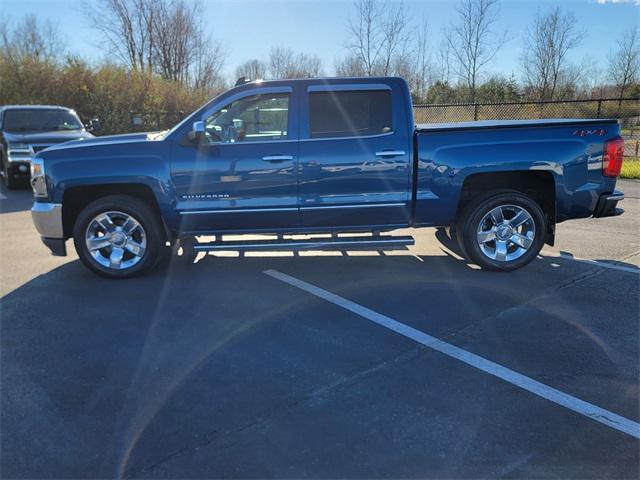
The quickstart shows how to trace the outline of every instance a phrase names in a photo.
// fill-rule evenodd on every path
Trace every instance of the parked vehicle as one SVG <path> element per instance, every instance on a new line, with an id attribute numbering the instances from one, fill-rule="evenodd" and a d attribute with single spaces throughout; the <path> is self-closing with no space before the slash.
<path id="1" fill-rule="evenodd" d="M 9 189 L 17 188 L 23 180 L 29 179 L 30 163 L 33 156 L 42 150 L 52 145 L 73 140 L 90 138 L 94 136 L 87 131 L 74 111 L 65 107 L 40 105 L 13 105 L 0 107 L 0 173 Z M 88 130 L 98 129 L 99 124 L 98 119 L 93 119 Z"/>
<path id="2" fill-rule="evenodd" d="M 615 120 L 559 120 L 479 122 L 414 126 L 409 89 L 401 78 L 353 78 L 253 82 L 238 86 L 212 100 L 169 131 L 104 137 L 52 147 L 37 154 L 31 166 L 35 201 L 32 211 L 35 226 L 54 255 L 66 255 L 65 240 L 72 237 L 81 261 L 91 270 L 111 278 L 129 277 L 150 269 L 171 243 L 198 251 L 229 250 L 356 248 L 396 248 L 414 243 L 409 236 L 385 236 L 380 233 L 404 227 L 455 226 L 456 238 L 469 259 L 486 269 L 510 271 L 533 260 L 545 242 L 553 245 L 556 223 L 569 219 L 620 214 L 616 205 L 624 196 L 614 188 L 622 163 L 623 143 Z M 278 239 L 258 241 L 227 241 L 221 236 L 230 233 L 274 233 Z M 331 232 L 330 238 L 286 239 L 287 234 Z M 216 235 L 214 242 L 193 244 L 194 235 Z M 371 236 L 343 236 L 340 232 L 372 232 Z"/>

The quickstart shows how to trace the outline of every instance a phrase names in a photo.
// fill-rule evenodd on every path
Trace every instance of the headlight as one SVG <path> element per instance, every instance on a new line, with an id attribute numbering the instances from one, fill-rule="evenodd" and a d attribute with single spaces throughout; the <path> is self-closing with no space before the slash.
<path id="1" fill-rule="evenodd" d="M 41 198 L 46 198 L 48 195 L 46 182 L 45 178 L 44 163 L 41 158 L 34 158 L 31 163 L 31 185 L 34 193 L 34 197 Z"/>

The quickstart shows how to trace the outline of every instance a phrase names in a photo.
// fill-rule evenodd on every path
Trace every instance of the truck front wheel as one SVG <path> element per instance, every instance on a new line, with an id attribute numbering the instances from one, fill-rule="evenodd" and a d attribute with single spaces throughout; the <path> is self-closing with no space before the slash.
<path id="1" fill-rule="evenodd" d="M 459 245 L 469 259 L 484 269 L 500 271 L 511 271 L 526 265 L 535 258 L 543 246 L 546 229 L 544 213 L 538 204 L 529 196 L 516 192 L 497 192 L 471 203 L 462 214 L 456 228 L 456 234 Z"/>
<path id="2" fill-rule="evenodd" d="M 119 279 L 132 277 L 152 268 L 158 260 L 164 241 L 163 231 L 157 215 L 147 204 L 137 198 L 126 195 L 113 195 L 101 198 L 91 203 L 82 210 L 75 221 L 73 235 L 75 248 L 82 262 L 93 272 L 106 277 Z"/>

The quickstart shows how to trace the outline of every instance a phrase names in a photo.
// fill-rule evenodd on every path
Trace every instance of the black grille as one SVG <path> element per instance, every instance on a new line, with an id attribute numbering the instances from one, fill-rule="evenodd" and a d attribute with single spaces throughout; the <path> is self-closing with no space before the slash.
<path id="1" fill-rule="evenodd" d="M 34 153 L 37 153 L 52 145 L 39 145 L 37 146 L 32 146 Z"/>

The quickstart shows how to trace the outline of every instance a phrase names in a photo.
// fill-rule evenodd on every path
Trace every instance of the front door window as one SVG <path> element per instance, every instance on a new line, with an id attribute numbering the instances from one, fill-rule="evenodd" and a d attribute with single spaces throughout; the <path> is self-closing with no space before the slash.
<path id="1" fill-rule="evenodd" d="M 211 143 L 227 143 L 284 140 L 288 139 L 289 94 L 260 94 L 242 98 L 232 102 L 208 117 L 205 122 L 207 140 Z"/>

